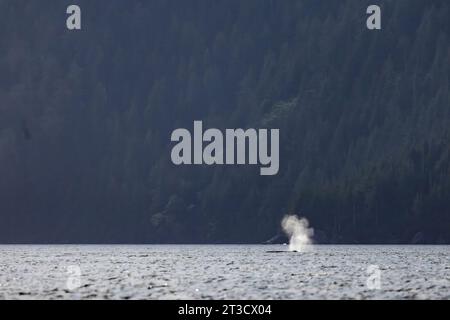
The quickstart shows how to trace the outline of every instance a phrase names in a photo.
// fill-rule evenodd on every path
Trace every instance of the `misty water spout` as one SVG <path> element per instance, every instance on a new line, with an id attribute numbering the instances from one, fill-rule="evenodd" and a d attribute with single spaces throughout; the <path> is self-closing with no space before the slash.
<path id="1" fill-rule="evenodd" d="M 295 215 L 288 215 L 283 218 L 281 223 L 283 230 L 289 238 L 289 251 L 303 252 L 310 248 L 310 246 L 312 243 L 312 239 L 314 232 L 313 228 L 309 228 L 309 221 L 305 218 L 299 218 Z"/>

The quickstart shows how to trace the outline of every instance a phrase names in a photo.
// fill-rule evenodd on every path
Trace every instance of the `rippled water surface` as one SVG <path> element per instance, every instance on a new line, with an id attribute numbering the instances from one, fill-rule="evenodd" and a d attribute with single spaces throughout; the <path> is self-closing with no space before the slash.
<path id="1" fill-rule="evenodd" d="M 450 246 L 314 246 L 310 251 L 302 253 L 286 252 L 286 246 L 237 246 L 227 245 L 193 246 L 164 245 L 160 246 L 0 246 L 0 299 L 246 299 L 430 299 L 450 299 Z"/>

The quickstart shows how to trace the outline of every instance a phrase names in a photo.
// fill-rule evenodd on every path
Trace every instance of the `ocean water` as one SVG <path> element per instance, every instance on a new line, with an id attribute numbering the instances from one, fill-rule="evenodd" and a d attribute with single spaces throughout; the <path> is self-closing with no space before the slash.
<path id="1" fill-rule="evenodd" d="M 0 246 L 0 299 L 450 299 L 450 246 L 350 246 L 320 245 L 311 247 L 306 253 L 287 252 L 287 247 L 280 245 L 269 246 L 257 245 L 213 245 L 83 246 L 72 245 L 68 246 Z"/>

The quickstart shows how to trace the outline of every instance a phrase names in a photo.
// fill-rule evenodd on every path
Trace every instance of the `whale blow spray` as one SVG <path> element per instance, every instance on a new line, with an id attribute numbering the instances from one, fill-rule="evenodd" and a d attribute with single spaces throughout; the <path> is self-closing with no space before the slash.
<path id="1" fill-rule="evenodd" d="M 289 238 L 289 251 L 303 252 L 310 248 L 310 246 L 312 243 L 312 237 L 315 231 L 311 228 L 309 228 L 309 221 L 305 218 L 299 218 L 295 215 L 286 215 L 282 220 L 281 224 L 284 231 Z"/>

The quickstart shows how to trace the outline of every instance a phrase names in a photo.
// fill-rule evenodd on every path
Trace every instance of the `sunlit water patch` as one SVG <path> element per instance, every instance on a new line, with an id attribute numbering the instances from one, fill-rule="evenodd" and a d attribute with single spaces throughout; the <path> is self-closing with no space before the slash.
<path id="1" fill-rule="evenodd" d="M 164 245 L 160 246 L 0 246 L 0 299 L 214 299 L 414 299 L 450 299 L 450 246 L 314 246 L 314 250 L 303 252 L 289 252 L 287 246 L 231 245 L 191 246 Z"/>

